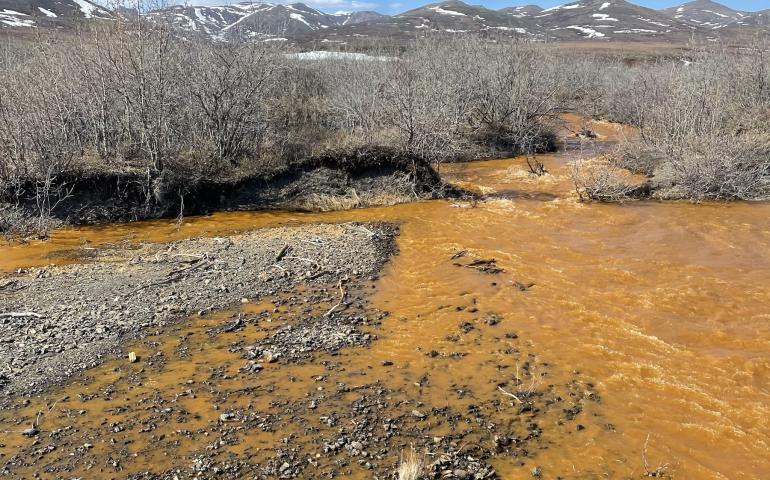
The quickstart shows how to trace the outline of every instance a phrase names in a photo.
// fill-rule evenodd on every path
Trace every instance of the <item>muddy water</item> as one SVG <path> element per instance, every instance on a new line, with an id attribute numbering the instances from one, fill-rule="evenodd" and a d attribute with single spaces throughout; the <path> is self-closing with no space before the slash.
<path id="1" fill-rule="evenodd" d="M 547 446 L 522 468 L 518 459 L 499 458 L 492 460 L 503 478 L 529 478 L 532 465 L 542 465 L 544 478 L 629 478 L 662 467 L 677 479 L 770 479 L 770 224 L 770 204 L 738 204 L 634 203 L 623 205 L 580 204 L 572 193 L 563 154 L 543 157 L 552 174 L 538 179 L 527 176 L 522 158 L 442 167 L 442 174 L 452 181 L 493 195 L 477 205 L 434 202 L 324 214 L 270 213 L 225 213 L 190 219 L 178 230 L 167 221 L 56 232 L 50 241 L 1 250 L 0 269 L 64 261 L 63 251 L 88 256 L 89 249 L 111 242 L 159 241 L 190 236 L 220 234 L 278 224 L 382 219 L 402 223 L 397 254 L 377 283 L 372 306 L 391 313 L 377 332 L 379 339 L 366 349 L 350 349 L 335 359 L 348 382 L 357 374 L 436 406 L 462 404 L 452 393 L 459 388 L 473 391 L 477 398 L 500 399 L 497 355 L 503 332 L 515 331 L 540 362 L 551 365 L 546 382 L 561 384 L 577 372 L 594 383 L 602 401 L 578 417 L 587 429 L 545 428 Z M 232 370 L 240 366 L 207 348 L 204 338 L 192 343 L 198 347 L 197 361 L 181 360 L 155 375 L 149 368 L 144 389 L 125 386 L 118 394 L 134 400 L 149 395 L 152 389 L 183 392 L 188 378 L 198 381 L 207 362 L 226 362 Z M 316 387 L 312 380 L 324 370 L 315 362 L 265 379 L 285 399 L 303 399 Z M 85 391 L 97 392 L 115 382 L 108 375 L 118 367 L 114 362 L 64 391 L 73 398 Z M 455 265 L 452 255 L 465 249 L 469 258 L 495 258 L 505 272 L 493 276 Z M 205 395 L 183 401 L 193 429 L 219 415 Z M 291 423 L 283 429 L 232 447 L 234 455 L 268 446 L 292 432 Z M 68 420 L 83 429 L 114 419 L 107 406 L 90 404 L 86 421 Z M 447 338 L 466 320 L 488 335 L 456 342 Z M 140 455 L 129 472 L 174 462 L 158 457 Z M 483 325 L 479 318 L 497 312 L 504 319 L 496 326 Z M 416 393 L 409 390 L 424 373 L 431 381 Z M 55 408 L 77 412 L 79 400 L 67 400 Z M 13 439 L 1 450 L 7 455 L 27 442 Z M 157 339 L 159 348 L 171 348 L 178 340 L 178 336 Z M 395 370 L 378 367 L 385 360 L 393 360 Z M 447 353 L 462 351 L 461 360 L 449 360 Z M 147 452 L 147 445 L 134 443 L 129 448 Z M 31 415 L 41 407 L 33 404 L 23 414 Z M 515 283 L 535 285 L 522 292 Z M 110 446 L 93 447 L 108 455 Z M 599 132 L 612 137 L 611 126 Z M 351 472 L 366 479 L 364 469 Z M 301 381 L 282 384 L 290 376 Z M 432 349 L 440 355 L 425 356 Z"/>

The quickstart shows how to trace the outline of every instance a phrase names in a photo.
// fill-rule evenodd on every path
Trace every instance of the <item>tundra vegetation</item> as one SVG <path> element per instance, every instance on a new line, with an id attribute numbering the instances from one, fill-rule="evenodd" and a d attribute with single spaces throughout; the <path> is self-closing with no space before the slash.
<path id="1" fill-rule="evenodd" d="M 365 55 L 306 59 L 279 42 L 218 42 L 182 35 L 164 26 L 138 20 L 88 27 L 75 34 L 41 33 L 35 40 L 5 43 L 0 56 L 0 231 L 17 226 L 43 228 L 60 203 L 69 201 L 77 178 L 124 174 L 139 182 L 147 203 L 184 196 L 184 188 L 205 178 L 225 182 L 266 175 L 311 157 L 376 147 L 409 153 L 433 162 L 465 160 L 534 153 L 554 148 L 553 124 L 558 112 L 569 110 L 638 126 L 641 140 L 622 145 L 600 169 L 589 174 L 579 165 L 574 168 L 576 187 L 587 199 L 616 200 L 636 191 L 617 179 L 613 170 L 621 168 L 649 175 L 652 194 L 667 198 L 722 199 L 763 199 L 770 196 L 770 63 L 766 40 L 738 49 L 718 45 L 692 49 L 686 58 L 662 58 L 631 66 L 608 56 L 577 56 L 548 45 L 472 36 L 428 36 L 401 50 L 377 47 Z M 33 205 L 34 219 L 14 208 L 25 200 Z M 533 174 L 545 171 L 535 164 Z"/>

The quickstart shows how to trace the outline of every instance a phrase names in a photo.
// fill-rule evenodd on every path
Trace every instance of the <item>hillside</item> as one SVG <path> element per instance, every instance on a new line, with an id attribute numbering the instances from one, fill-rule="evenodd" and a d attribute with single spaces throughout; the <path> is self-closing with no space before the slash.
<path id="1" fill-rule="evenodd" d="M 710 0 L 695 0 L 676 7 L 663 10 L 663 12 L 669 14 L 678 20 L 688 22 L 702 27 L 714 29 L 723 28 L 746 17 L 748 13 L 735 10 Z"/>
<path id="2" fill-rule="evenodd" d="M 363 41 L 401 43 L 432 32 L 469 33 L 540 40 L 577 41 L 581 40 L 606 41 L 685 41 L 694 36 L 704 39 L 715 39 L 720 32 L 733 39 L 740 29 L 770 28 L 770 11 L 752 13 L 735 10 L 710 0 L 694 0 L 675 7 L 659 10 L 643 7 L 625 0 L 580 0 L 545 9 L 536 5 L 512 6 L 495 10 L 479 5 L 470 5 L 458 0 L 432 3 L 392 16 L 370 11 L 328 13 L 301 3 L 286 4 L 257 2 L 247 2 L 215 6 L 176 5 L 147 12 L 144 16 L 156 23 L 169 25 L 181 31 L 203 35 L 218 40 L 245 39 L 259 41 L 286 41 L 300 43 L 331 43 L 344 44 Z M 119 8 L 114 13 L 87 0 L 0 0 L 0 28 L 32 31 L 34 27 L 65 28 L 75 23 L 97 19 L 130 18 L 136 15 L 135 11 Z"/>
<path id="3" fill-rule="evenodd" d="M 69 23 L 74 20 L 93 19 L 106 19 L 113 18 L 113 14 L 108 10 L 87 0 L 0 0 L 0 28 L 27 28 L 60 26 Z"/>
<path id="4" fill-rule="evenodd" d="M 547 9 L 533 18 L 548 31 L 550 36 L 561 40 L 584 39 L 620 39 L 624 40 L 648 37 L 672 36 L 689 33 L 694 28 L 664 13 L 627 2 L 623 0 L 582 0 L 579 2 L 571 3 Z"/>

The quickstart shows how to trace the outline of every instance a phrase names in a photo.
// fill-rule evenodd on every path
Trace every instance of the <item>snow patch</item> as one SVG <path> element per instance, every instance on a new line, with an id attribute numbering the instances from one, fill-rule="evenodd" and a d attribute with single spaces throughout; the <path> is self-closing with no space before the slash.
<path id="1" fill-rule="evenodd" d="M 599 9 L 600 11 L 605 9 L 611 6 L 611 2 L 606 2 L 602 4 Z"/>
<path id="2" fill-rule="evenodd" d="M 50 10 L 40 7 L 38 7 L 38 10 L 41 12 L 46 16 L 50 18 L 57 18 L 57 14 L 53 12 Z"/>
<path id="3" fill-rule="evenodd" d="M 99 10 L 99 7 L 84 0 L 73 0 L 79 7 L 85 18 L 89 19 L 93 17 L 93 13 Z"/>
<path id="4" fill-rule="evenodd" d="M 654 21 L 650 19 L 645 18 L 640 16 L 641 17 L 637 17 L 638 19 L 656 26 L 668 27 L 671 25 L 663 23 Z"/>
<path id="5" fill-rule="evenodd" d="M 504 31 L 513 31 L 520 34 L 527 34 L 528 32 L 526 29 L 518 27 L 493 26 L 488 28 Z"/>
<path id="6" fill-rule="evenodd" d="M 586 38 L 600 38 L 605 37 L 605 34 L 597 31 L 591 28 L 580 26 L 568 26 L 564 29 L 570 29 L 575 30 L 582 33 L 586 35 Z"/>
<path id="7" fill-rule="evenodd" d="M 721 13 L 710 10 L 701 10 L 704 12 L 710 13 L 718 16 L 724 18 L 728 18 L 728 16 Z"/>
<path id="8" fill-rule="evenodd" d="M 542 12 L 540 13 L 551 12 L 556 11 L 564 9 L 565 10 L 579 8 L 583 7 L 582 6 L 582 5 L 578 3 L 574 4 L 570 4 L 560 5 L 546 9 L 542 10 Z"/>
<path id="9" fill-rule="evenodd" d="M 628 29 L 626 30 L 621 30 L 613 31 L 613 33 L 620 34 L 641 33 L 660 33 L 654 30 L 640 29 Z"/>
<path id="10" fill-rule="evenodd" d="M 442 8 L 439 6 L 435 6 L 433 7 L 429 7 L 429 10 L 435 11 L 435 12 L 443 15 L 458 16 L 467 16 L 466 14 L 459 12 L 450 10 L 446 10 Z"/>
<path id="11" fill-rule="evenodd" d="M 0 23 L 8 26 L 15 27 L 35 27 L 35 20 L 28 18 L 18 18 L 21 17 L 29 17 L 29 15 L 19 12 L 12 10 L 4 9 L 0 11 Z"/>
<path id="12" fill-rule="evenodd" d="M 312 51 L 306 52 L 285 55 L 288 58 L 302 60 L 326 60 L 330 59 L 337 60 L 356 60 L 379 61 L 388 61 L 392 59 L 392 57 L 382 56 L 372 56 L 367 54 L 346 52 L 322 51 Z"/>
<path id="13" fill-rule="evenodd" d="M 613 18 L 606 14 L 604 14 L 596 13 L 591 16 L 594 18 L 596 18 L 601 21 L 618 21 L 618 19 L 617 18 Z"/>
<path id="14" fill-rule="evenodd" d="M 301 22 L 308 26 L 308 27 L 313 28 L 305 19 L 301 14 L 294 13 L 290 13 L 290 18 Z"/>
<path id="15" fill-rule="evenodd" d="M 0 15 L 7 16 L 29 16 L 27 14 L 15 11 L 13 10 L 5 9 L 1 11 L 0 10 Z"/>

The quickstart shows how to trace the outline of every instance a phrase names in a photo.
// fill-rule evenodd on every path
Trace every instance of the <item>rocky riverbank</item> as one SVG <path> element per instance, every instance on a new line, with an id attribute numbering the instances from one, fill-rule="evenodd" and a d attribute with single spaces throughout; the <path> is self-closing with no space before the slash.
<path id="1" fill-rule="evenodd" d="M 267 229 L 230 237 L 185 240 L 163 245 L 144 245 L 135 250 L 98 250 L 99 262 L 60 267 L 28 269 L 0 278 L 0 359 L 0 389 L 4 397 L 42 391 L 82 370 L 99 364 L 105 357 L 118 352 L 126 340 L 151 333 L 191 315 L 220 310 L 248 300 L 292 288 L 300 283 L 352 282 L 375 276 L 393 250 L 394 226 L 344 224 Z M 340 340 L 340 344 L 355 343 L 356 338 Z"/>

